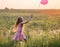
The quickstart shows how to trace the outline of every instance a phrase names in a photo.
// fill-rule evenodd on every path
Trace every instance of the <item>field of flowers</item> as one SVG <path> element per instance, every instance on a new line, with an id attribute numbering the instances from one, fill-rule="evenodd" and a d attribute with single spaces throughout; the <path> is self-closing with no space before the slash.
<path id="1" fill-rule="evenodd" d="M 12 39 L 12 38 L 14 34 L 14 32 L 9 30 L 11 26 L 12 27 L 13 26 L 19 16 L 23 16 L 26 21 L 27 17 L 31 14 L 29 13 L 0 13 L 0 47 L 60 47 L 60 16 L 58 15 L 52 16 L 54 15 L 47 15 L 35 14 L 34 12 L 33 17 L 30 22 L 26 24 L 25 28 L 24 32 L 25 30 L 25 34 L 27 38 L 27 42 L 22 41 L 21 43 L 21 41 L 17 42 L 13 42 Z"/>

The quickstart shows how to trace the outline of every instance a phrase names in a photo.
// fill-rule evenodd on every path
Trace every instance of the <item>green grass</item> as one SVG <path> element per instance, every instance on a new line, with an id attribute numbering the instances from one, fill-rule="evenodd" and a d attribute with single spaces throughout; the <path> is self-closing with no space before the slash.
<path id="1" fill-rule="evenodd" d="M 27 37 L 27 42 L 19 42 L 21 41 L 17 42 L 13 42 L 12 39 L 12 38 L 14 34 L 12 31 L 10 35 L 8 31 L 9 30 L 11 26 L 13 26 L 15 22 L 19 16 L 23 16 L 26 21 L 27 18 L 29 14 L 30 16 L 30 13 L 0 13 L 0 47 L 60 47 L 60 17 L 58 15 L 54 16 L 47 15 L 45 16 L 46 15 L 37 14 L 33 14 L 33 17 L 30 22 L 26 24 L 25 30 L 25 34 Z"/>

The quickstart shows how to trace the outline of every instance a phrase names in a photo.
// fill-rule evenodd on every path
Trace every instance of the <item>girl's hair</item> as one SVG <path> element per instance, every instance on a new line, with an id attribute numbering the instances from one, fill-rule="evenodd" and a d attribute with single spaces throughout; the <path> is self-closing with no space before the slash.
<path id="1" fill-rule="evenodd" d="M 15 24 L 15 26 L 16 28 L 19 24 L 20 23 L 23 21 L 23 17 L 18 17 L 18 18 Z"/>
<path id="2" fill-rule="evenodd" d="M 20 22 L 21 23 L 23 21 L 23 17 L 18 17 L 18 18 L 14 26 L 14 31 L 16 29 Z"/>

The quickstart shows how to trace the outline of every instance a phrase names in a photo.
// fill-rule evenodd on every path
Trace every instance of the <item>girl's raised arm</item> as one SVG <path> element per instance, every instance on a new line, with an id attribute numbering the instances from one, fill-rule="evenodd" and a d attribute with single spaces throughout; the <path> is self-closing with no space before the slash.
<path id="1" fill-rule="evenodd" d="M 27 23 L 31 20 L 32 16 L 33 15 L 30 15 L 27 20 L 22 22 L 22 24 L 26 24 Z"/>

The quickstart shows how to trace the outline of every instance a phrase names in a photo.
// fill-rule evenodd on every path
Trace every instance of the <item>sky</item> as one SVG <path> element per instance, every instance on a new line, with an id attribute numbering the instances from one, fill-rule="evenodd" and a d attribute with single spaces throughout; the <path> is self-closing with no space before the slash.
<path id="1" fill-rule="evenodd" d="M 5 9 L 3 8 L 8 7 L 10 10 L 11 8 L 18 9 L 60 9 L 60 0 L 48 0 L 48 4 L 44 5 L 43 5 L 39 2 L 42 0 L 0 0 L 0 9 Z"/>

